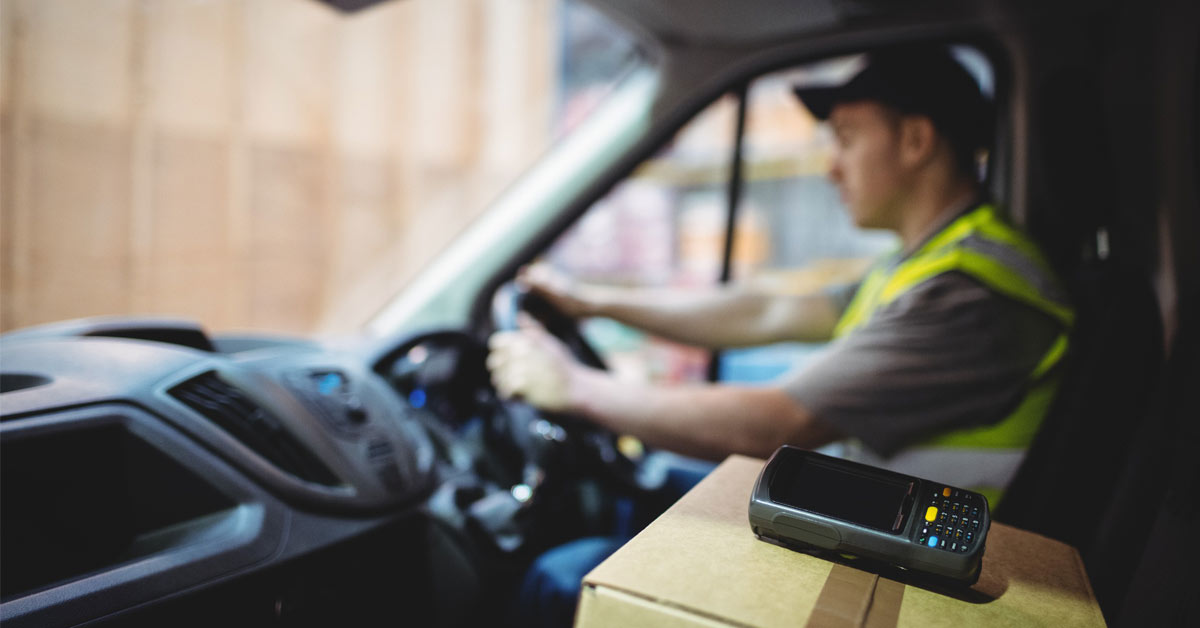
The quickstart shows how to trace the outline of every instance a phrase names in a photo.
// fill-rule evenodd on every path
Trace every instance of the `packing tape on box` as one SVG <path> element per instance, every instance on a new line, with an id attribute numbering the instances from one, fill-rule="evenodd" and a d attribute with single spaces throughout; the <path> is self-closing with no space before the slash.
<path id="1" fill-rule="evenodd" d="M 870 573 L 839 564 L 834 564 L 823 586 L 806 626 L 813 628 L 840 627 L 893 628 L 897 626 L 905 585 Z"/>

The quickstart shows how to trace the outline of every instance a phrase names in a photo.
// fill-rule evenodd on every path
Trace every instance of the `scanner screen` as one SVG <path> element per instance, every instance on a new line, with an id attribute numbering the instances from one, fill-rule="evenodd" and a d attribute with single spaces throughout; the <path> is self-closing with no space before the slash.
<path id="1" fill-rule="evenodd" d="M 911 501 L 906 500 L 912 480 L 902 476 L 885 472 L 876 473 L 844 468 L 822 460 L 804 457 L 793 457 L 780 466 L 771 481 L 769 489 L 772 500 L 789 506 L 886 532 L 899 533 L 903 527 L 905 510 L 911 507 Z"/>

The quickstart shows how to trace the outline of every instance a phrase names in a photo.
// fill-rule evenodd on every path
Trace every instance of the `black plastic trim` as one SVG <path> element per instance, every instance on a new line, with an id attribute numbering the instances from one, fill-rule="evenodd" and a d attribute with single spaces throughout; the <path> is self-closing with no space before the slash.
<path id="1" fill-rule="evenodd" d="M 200 478 L 232 501 L 235 506 L 191 522 L 187 534 L 167 534 L 161 540 L 166 548 L 15 597 L 0 604 L 0 622 L 8 628 L 72 625 L 116 612 L 233 574 L 270 559 L 279 550 L 286 536 L 290 514 L 284 506 L 203 448 L 139 408 L 114 403 L 9 421 L 0 426 L 0 435 L 11 448 L 24 439 L 51 437 L 56 433 L 118 425 Z"/>

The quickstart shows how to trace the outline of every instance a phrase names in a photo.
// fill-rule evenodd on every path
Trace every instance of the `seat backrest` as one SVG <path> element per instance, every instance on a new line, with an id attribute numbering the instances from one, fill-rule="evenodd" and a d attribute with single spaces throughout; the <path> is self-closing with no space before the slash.
<path id="1" fill-rule="evenodd" d="M 1109 623 L 1116 626 L 1200 626 L 1200 569 L 1200 545 L 1196 538 L 1200 531 L 1200 343 L 1196 327 L 1181 327 L 1150 412 L 1137 430 L 1132 449 L 1112 499 L 1084 559 L 1088 572 Z"/>
<path id="2" fill-rule="evenodd" d="M 1110 541 L 1100 539 L 1113 503 L 1119 499 L 1134 457 L 1145 455 L 1145 446 L 1136 442 L 1142 423 L 1154 423 L 1153 399 L 1161 387 L 1163 329 L 1156 296 L 1144 258 L 1153 230 L 1140 222 L 1133 226 L 1116 206 L 1114 159 L 1099 128 L 1106 128 L 1103 113 L 1086 100 L 1104 89 L 1085 64 L 1046 77 L 1036 104 L 1039 152 L 1032 158 L 1049 167 L 1055 176 L 1043 178 L 1038 194 L 1040 211 L 1030 215 L 1031 235 L 1048 245 L 1047 251 L 1073 294 L 1078 315 L 1058 397 L 995 513 L 995 519 L 1069 543 L 1080 550 L 1106 613 L 1121 600 L 1129 574 L 1107 579 L 1090 565 L 1103 563 Z M 1125 550 L 1136 560 L 1149 532 L 1148 523 L 1129 521 Z M 1162 485 L 1145 487 L 1147 499 L 1154 500 Z"/>
<path id="3" fill-rule="evenodd" d="M 1161 368 L 1161 325 L 1153 293 L 1147 281 L 1137 273 L 1112 264 L 1100 264 L 1085 270 L 1083 290 L 1077 290 L 1078 323 L 1072 334 L 1071 353 L 1064 367 L 1059 395 L 996 512 L 997 520 L 1067 542 L 1087 555 L 1132 448 L 1131 417 L 1144 417 Z"/>

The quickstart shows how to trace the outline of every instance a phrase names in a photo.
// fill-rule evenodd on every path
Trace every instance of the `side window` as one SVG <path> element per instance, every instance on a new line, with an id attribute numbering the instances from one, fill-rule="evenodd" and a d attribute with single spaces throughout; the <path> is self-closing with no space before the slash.
<path id="1" fill-rule="evenodd" d="M 709 106 L 676 134 L 672 141 L 594 205 L 551 247 L 546 260 L 579 281 L 609 285 L 656 288 L 698 288 L 716 285 L 721 271 L 726 229 L 726 208 L 736 130 L 737 100 L 728 95 Z M 661 340 L 611 320 L 598 318 L 583 322 L 583 332 L 619 375 L 642 380 L 666 382 L 699 381 L 705 379 L 711 357 L 710 352 Z M 743 245 L 740 255 L 755 255 L 753 245 Z"/>

